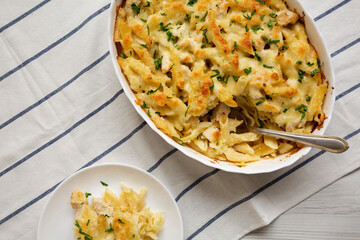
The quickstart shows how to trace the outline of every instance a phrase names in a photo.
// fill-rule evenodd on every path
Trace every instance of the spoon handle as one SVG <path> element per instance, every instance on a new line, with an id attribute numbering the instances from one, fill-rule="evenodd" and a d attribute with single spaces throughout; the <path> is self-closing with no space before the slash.
<path id="1" fill-rule="evenodd" d="M 277 138 L 285 139 L 291 141 L 296 142 L 313 147 L 319 148 L 323 150 L 335 153 L 340 153 L 346 151 L 349 147 L 348 143 L 345 140 L 338 137 L 326 136 L 315 135 L 309 134 L 304 134 L 292 133 L 274 130 L 269 129 L 255 128 L 253 131 L 260 134 L 269 136 Z"/>

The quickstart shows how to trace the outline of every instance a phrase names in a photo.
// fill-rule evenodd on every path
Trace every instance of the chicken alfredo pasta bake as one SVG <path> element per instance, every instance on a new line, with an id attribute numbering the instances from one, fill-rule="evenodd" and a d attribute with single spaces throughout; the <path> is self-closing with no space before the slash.
<path id="1" fill-rule="evenodd" d="M 298 133 L 311 133 L 316 127 L 321 125 L 325 117 L 322 107 L 328 84 L 321 69 L 321 62 L 314 47 L 309 43 L 303 22 L 297 13 L 289 10 L 285 2 L 280 0 L 126 0 L 117 9 L 114 38 L 118 53 L 118 62 L 132 90 L 137 98 L 137 102 L 159 129 L 179 144 L 186 145 L 214 159 L 234 162 L 236 166 L 244 166 L 250 162 L 296 151 L 300 146 L 290 142 L 239 130 L 244 122 L 233 113 L 240 112 L 246 116 L 249 125 Z"/>
<path id="2" fill-rule="evenodd" d="M 110 189 L 106 188 L 103 198 L 93 197 L 90 205 L 87 198 L 93 194 L 89 193 L 84 193 L 78 190 L 73 191 L 71 198 L 71 204 L 73 209 L 77 209 L 74 225 L 75 239 L 92 240 L 126 240 L 130 239 L 139 240 L 157 240 L 157 234 L 162 228 L 164 220 L 164 214 L 161 212 L 152 213 L 148 207 L 144 209 L 146 189 L 141 189 L 138 193 L 122 184 L 123 190 L 118 198 Z M 102 182 L 103 185 L 107 184 Z"/>

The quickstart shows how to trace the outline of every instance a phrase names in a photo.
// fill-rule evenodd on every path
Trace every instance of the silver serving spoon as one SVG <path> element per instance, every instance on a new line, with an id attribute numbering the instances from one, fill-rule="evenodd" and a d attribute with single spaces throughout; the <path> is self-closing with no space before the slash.
<path id="1" fill-rule="evenodd" d="M 258 128 L 253 127 L 248 124 L 246 116 L 238 111 L 235 110 L 230 112 L 230 117 L 235 118 L 238 120 L 243 120 L 243 124 L 237 129 L 237 133 L 242 132 L 253 132 L 273 137 L 287 140 L 300 143 L 305 145 L 318 148 L 327 151 L 335 153 L 341 153 L 347 150 L 349 147 L 348 143 L 343 139 L 338 137 L 328 136 L 324 136 L 308 134 L 301 134 L 275 130 L 270 129 Z"/>

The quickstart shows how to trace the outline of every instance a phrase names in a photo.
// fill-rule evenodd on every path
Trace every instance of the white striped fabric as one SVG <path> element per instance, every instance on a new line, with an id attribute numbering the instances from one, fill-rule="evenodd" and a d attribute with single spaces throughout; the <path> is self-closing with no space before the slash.
<path id="1" fill-rule="evenodd" d="M 285 211 L 348 173 L 360 167 L 360 120 L 360 84 L 358 79 L 360 47 L 360 0 L 301 0 L 315 20 L 325 40 L 332 57 L 336 78 L 336 91 L 337 97 L 333 119 L 326 134 L 345 137 L 352 147 L 344 154 L 336 155 L 314 150 L 306 157 L 292 166 L 277 172 L 260 175 L 231 174 L 207 167 L 187 157 L 167 144 L 147 126 L 130 105 L 115 75 L 109 56 L 106 35 L 109 0 L 65 0 L 1 0 L 0 5 L 0 212 L 0 239 L 35 239 L 40 212 L 52 192 L 61 181 L 82 167 L 101 163 L 118 162 L 131 164 L 149 171 L 167 186 L 178 203 L 184 222 L 184 235 L 186 239 L 238 239 L 255 229 L 268 224 Z"/>

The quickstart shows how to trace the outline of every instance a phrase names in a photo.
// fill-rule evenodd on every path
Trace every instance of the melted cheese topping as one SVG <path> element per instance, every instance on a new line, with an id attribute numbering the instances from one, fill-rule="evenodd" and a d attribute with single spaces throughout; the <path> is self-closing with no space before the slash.
<path id="1" fill-rule="evenodd" d="M 74 239 L 93 240 L 114 240 L 112 239 L 123 240 L 131 239 L 138 240 L 157 240 L 157 233 L 161 230 L 164 220 L 164 214 L 161 212 L 151 212 L 149 207 L 144 209 L 145 201 L 146 189 L 141 189 L 138 194 L 132 189 L 122 185 L 123 190 L 118 198 L 110 189 L 106 188 L 103 198 L 92 197 L 92 203 L 89 205 L 87 198 L 83 192 L 76 190 L 72 193 L 71 200 L 72 207 L 77 210 L 75 217 L 74 228 L 75 235 Z"/>
<path id="2" fill-rule="evenodd" d="M 255 126 L 300 133 L 311 133 L 316 125 L 321 125 L 325 117 L 322 108 L 323 100 L 327 90 L 327 83 L 322 72 L 317 52 L 308 41 L 304 26 L 297 13 L 290 11 L 282 0 L 173 0 L 165 1 L 127 0 L 123 6 L 119 6 L 115 27 L 114 40 L 119 52 L 118 62 L 141 106 L 158 128 L 180 144 L 186 144 L 212 158 L 220 160 L 228 160 L 240 165 L 268 157 L 274 157 L 294 150 L 298 146 L 293 143 L 252 133 L 240 133 L 236 130 L 244 123 L 233 116 L 235 111 L 241 111 L 247 116 L 250 125 Z"/>

